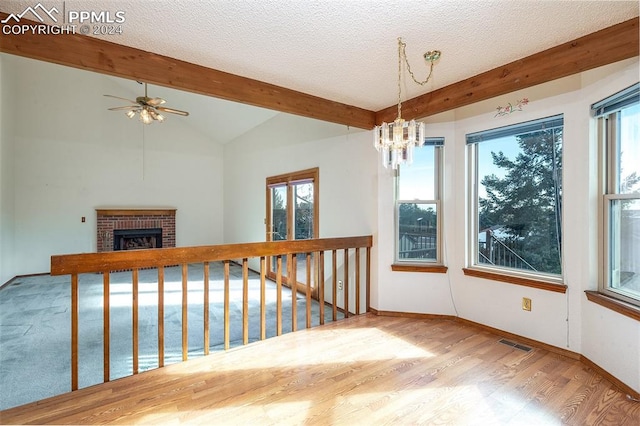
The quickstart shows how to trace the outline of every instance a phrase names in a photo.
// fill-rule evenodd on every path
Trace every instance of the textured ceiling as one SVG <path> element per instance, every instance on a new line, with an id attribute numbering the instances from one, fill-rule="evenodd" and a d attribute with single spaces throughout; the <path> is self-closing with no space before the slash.
<path id="1" fill-rule="evenodd" d="M 415 85 L 407 75 L 403 86 L 403 99 L 411 98 L 637 16 L 639 11 L 639 1 L 460 0 L 216 0 L 210 1 L 146 0 L 127 1 L 65 0 L 65 10 L 108 11 L 124 11 L 126 20 L 122 25 L 123 34 L 102 36 L 105 40 L 161 54 L 348 104 L 376 111 L 397 103 L 397 37 L 406 40 L 410 65 L 419 79 L 424 79 L 427 71 L 422 54 L 428 50 L 438 49 L 443 52 L 431 82 L 424 86 Z M 3 1 L 0 8 L 7 13 L 18 13 L 37 1 Z M 64 2 L 42 0 L 43 5 L 58 5 Z"/>
<path id="2" fill-rule="evenodd" d="M 422 53 L 437 48 L 444 53 L 435 70 L 433 83 L 421 87 L 408 80 L 405 85 L 408 99 L 637 16 L 639 7 L 638 1 L 448 0 L 282 0 L 152 1 L 88 1 L 76 2 L 67 0 L 66 7 L 70 9 L 80 2 L 84 10 L 120 9 L 126 12 L 122 36 L 104 36 L 107 40 L 180 59 L 367 109 L 379 110 L 397 102 L 397 37 L 406 40 L 409 60 L 417 77 L 423 79 L 427 72 Z"/>

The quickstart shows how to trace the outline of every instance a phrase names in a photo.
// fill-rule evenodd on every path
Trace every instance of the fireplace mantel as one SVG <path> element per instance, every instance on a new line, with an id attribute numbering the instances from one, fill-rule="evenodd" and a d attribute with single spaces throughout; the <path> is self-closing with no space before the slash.
<path id="1" fill-rule="evenodd" d="M 176 209 L 165 208 L 161 209 L 148 209 L 144 208 L 138 209 L 112 208 L 107 209 L 96 209 L 98 216 L 160 216 L 171 215 L 175 216 L 176 212 Z"/>
<path id="2" fill-rule="evenodd" d="M 162 242 L 160 247 L 175 247 L 175 226 L 176 208 L 97 208 L 97 252 L 113 251 L 114 237 L 114 230 L 120 230 L 135 229 L 137 230 L 159 228 L 162 230 Z"/>

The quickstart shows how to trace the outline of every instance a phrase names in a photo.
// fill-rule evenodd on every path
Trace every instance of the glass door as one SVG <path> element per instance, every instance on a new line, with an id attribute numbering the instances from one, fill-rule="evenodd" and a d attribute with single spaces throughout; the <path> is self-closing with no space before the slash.
<path id="1" fill-rule="evenodd" d="M 309 170 L 267 178 L 267 197 L 266 240 L 271 241 L 300 240 L 318 238 L 318 205 L 317 200 L 318 168 Z M 315 288 L 313 278 L 307 284 L 307 263 L 306 254 L 302 253 L 297 256 L 296 278 L 299 286 L 309 285 Z M 269 258 L 267 275 L 271 278 L 275 278 L 277 271 L 277 257 Z M 283 282 L 288 283 L 286 258 L 282 257 L 282 268 Z M 311 278 L 313 275 L 315 258 L 310 260 Z"/>

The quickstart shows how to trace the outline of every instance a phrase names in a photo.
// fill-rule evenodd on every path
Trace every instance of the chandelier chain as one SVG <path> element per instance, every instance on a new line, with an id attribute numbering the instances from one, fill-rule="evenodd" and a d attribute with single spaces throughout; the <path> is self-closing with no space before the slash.
<path id="1" fill-rule="evenodd" d="M 435 62 L 439 56 L 439 52 L 428 52 L 425 55 L 425 60 L 429 60 L 427 61 L 430 62 L 430 68 L 429 73 L 426 79 L 420 82 L 415 76 L 411 69 L 406 53 L 406 43 L 403 42 L 401 38 L 399 38 L 399 50 L 401 50 L 402 57 L 404 58 L 407 68 L 407 70 L 410 75 L 415 83 L 421 85 L 425 85 L 431 78 Z M 430 55 L 433 54 L 433 59 L 427 59 L 426 55 Z M 434 55 L 437 53 L 437 56 Z"/>
<path id="2" fill-rule="evenodd" d="M 402 53 L 404 49 L 402 47 L 403 43 L 401 39 L 402 38 L 398 38 L 398 43 L 399 41 L 398 48 L 398 102 L 397 111 L 398 115 L 397 118 L 400 119 L 401 117 L 401 83 L 402 61 Z M 406 60 L 406 53 L 405 58 Z"/>
<path id="3" fill-rule="evenodd" d="M 425 60 L 430 63 L 429 73 L 424 81 L 420 81 L 418 80 L 411 69 L 406 53 L 406 44 L 399 36 L 398 41 L 398 104 L 397 108 L 398 112 L 398 118 L 401 118 L 401 86 L 402 64 L 403 58 L 406 65 L 407 70 L 413 81 L 417 84 L 422 86 L 428 83 L 432 76 L 435 61 L 440 57 L 440 51 L 428 52 L 425 55 Z"/>

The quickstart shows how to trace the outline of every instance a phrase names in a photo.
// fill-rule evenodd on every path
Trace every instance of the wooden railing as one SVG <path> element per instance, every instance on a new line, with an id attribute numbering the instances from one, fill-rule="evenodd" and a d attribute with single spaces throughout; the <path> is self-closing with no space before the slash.
<path id="1" fill-rule="evenodd" d="M 282 334 L 282 286 L 283 282 L 282 257 L 286 258 L 288 282 L 296 283 L 297 255 L 301 254 L 306 257 L 306 328 L 311 327 L 311 272 L 313 268 L 318 289 L 319 323 L 323 324 L 325 320 L 325 252 L 331 252 L 330 289 L 333 322 L 338 319 L 337 311 L 343 311 L 344 317 L 361 313 L 361 292 L 365 290 L 365 313 L 369 310 L 370 279 L 372 236 L 352 237 L 188 247 L 51 256 L 51 275 L 71 275 L 71 390 L 78 390 L 79 306 L 79 273 L 101 273 L 103 277 L 103 340 L 104 382 L 110 381 L 110 276 L 113 271 L 132 271 L 132 355 L 133 375 L 139 371 L 138 298 L 139 269 L 157 268 L 158 302 L 158 366 L 164 367 L 164 277 L 165 267 L 182 265 L 182 361 L 187 360 L 188 354 L 187 294 L 188 290 L 188 264 L 203 264 L 204 354 L 209 355 L 209 300 L 210 262 L 224 262 L 224 349 L 229 349 L 230 264 L 236 260 L 242 265 L 243 296 L 242 323 L 243 344 L 248 344 L 248 294 L 249 258 L 259 260 L 260 289 L 260 339 L 266 339 L 266 323 L 265 294 L 267 258 L 274 257 L 276 261 L 275 281 L 277 294 L 276 335 Z M 355 308 L 350 311 L 349 288 L 349 257 L 353 253 L 355 260 Z M 344 286 L 342 306 L 339 310 L 338 289 L 338 251 L 343 251 L 342 275 Z M 292 286 L 292 332 L 297 329 L 297 286 Z M 361 276 L 361 257 L 365 258 L 364 281 Z"/>

